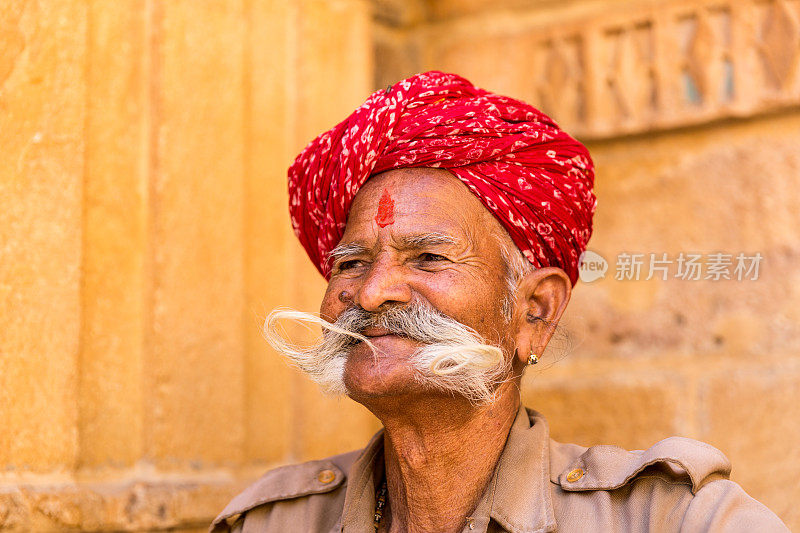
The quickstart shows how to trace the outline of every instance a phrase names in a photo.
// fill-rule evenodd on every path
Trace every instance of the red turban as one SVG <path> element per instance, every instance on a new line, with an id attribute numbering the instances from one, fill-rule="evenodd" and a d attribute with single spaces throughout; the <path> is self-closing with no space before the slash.
<path id="1" fill-rule="evenodd" d="M 499 221 L 528 260 L 536 267 L 557 266 L 565 270 L 574 284 L 578 277 L 578 262 L 590 236 L 596 200 L 592 191 L 594 178 L 593 164 L 586 148 L 559 128 L 548 116 L 524 102 L 485 91 L 456 75 L 433 71 L 414 76 L 373 94 L 345 120 L 312 141 L 299 155 L 289 170 L 290 211 L 293 228 L 312 261 L 327 279 L 330 273 L 328 255 L 342 237 L 351 203 L 361 186 L 373 175 L 387 170 L 408 167 L 435 167 L 447 169 L 464 183 Z"/>

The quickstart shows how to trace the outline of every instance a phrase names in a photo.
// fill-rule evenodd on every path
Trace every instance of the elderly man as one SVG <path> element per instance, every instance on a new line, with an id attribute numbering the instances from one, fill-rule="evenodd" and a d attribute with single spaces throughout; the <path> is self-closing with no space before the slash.
<path id="1" fill-rule="evenodd" d="M 455 75 L 431 72 L 414 76 L 372 96 L 345 121 L 316 139 L 300 154 L 288 173 L 292 225 L 313 262 L 329 282 L 318 317 L 293 311 L 274 311 L 264 328 L 270 342 L 329 392 L 344 393 L 373 412 L 384 427 L 363 450 L 271 471 L 230 503 L 212 525 L 212 530 L 295 532 L 385 532 L 704 531 L 786 531 L 780 520 L 729 480 L 730 462 L 713 447 L 685 438 L 668 438 L 645 451 L 629 452 L 613 446 L 583 447 L 551 441 L 544 417 L 521 406 L 519 385 L 525 366 L 537 363 L 565 309 L 578 276 L 578 260 L 590 236 L 595 205 L 592 163 L 586 148 L 559 129 L 549 118 L 525 103 L 484 91 Z M 279 321 L 288 319 L 318 323 L 324 331 L 319 344 L 306 349 L 294 346 L 280 335 Z"/>

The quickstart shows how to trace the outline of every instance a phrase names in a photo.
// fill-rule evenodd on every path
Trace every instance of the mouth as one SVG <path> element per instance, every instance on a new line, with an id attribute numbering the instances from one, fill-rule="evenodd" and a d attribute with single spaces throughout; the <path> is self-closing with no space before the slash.
<path id="1" fill-rule="evenodd" d="M 364 329 L 361 333 L 366 337 L 371 338 L 375 338 L 393 335 L 396 335 L 389 330 L 384 328 L 370 326 Z"/>

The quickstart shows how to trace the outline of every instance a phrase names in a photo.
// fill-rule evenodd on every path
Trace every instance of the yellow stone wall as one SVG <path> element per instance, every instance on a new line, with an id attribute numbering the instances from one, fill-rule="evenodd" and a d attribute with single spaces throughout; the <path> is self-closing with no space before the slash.
<path id="1" fill-rule="evenodd" d="M 635 450 L 674 434 L 700 439 L 719 447 L 733 462 L 732 478 L 778 514 L 793 529 L 800 529 L 800 483 L 800 330 L 800 313 L 797 266 L 800 256 L 800 88 L 800 2 L 780 0 L 659 0 L 567 0 L 558 2 L 517 0 L 447 0 L 405 3 L 381 0 L 382 15 L 375 18 L 376 87 L 418 71 L 432 69 L 457 72 L 480 86 L 534 103 L 587 143 L 597 165 L 595 231 L 588 247 L 610 261 L 605 279 L 577 285 L 560 332 L 539 365 L 527 373 L 522 385 L 525 403 L 547 415 L 554 439 L 587 445 L 611 442 Z M 674 279 L 675 263 L 667 279 L 614 280 L 617 255 L 624 252 L 676 256 L 683 253 L 760 253 L 763 257 L 758 281 Z"/>
<path id="2" fill-rule="evenodd" d="M 203 528 L 245 482 L 273 465 L 362 446 L 378 425 L 360 405 L 326 399 L 267 348 L 259 332 L 264 315 L 278 304 L 316 310 L 324 284 L 293 237 L 288 221 L 285 171 L 295 155 L 315 135 L 347 115 L 372 89 L 369 4 L 361 1 L 98 1 L 13 1 L 0 4 L 0 358 L 0 529 L 22 530 Z"/>
<path id="3" fill-rule="evenodd" d="M 601 281 L 577 286 L 560 338 L 524 383 L 525 400 L 548 416 L 555 438 L 585 444 L 609 442 L 637 449 L 674 433 L 699 438 L 720 447 L 734 462 L 733 478 L 799 529 L 800 425 L 800 278 L 795 271 L 800 257 L 800 175 L 797 53 L 761 56 L 768 50 L 797 48 L 798 2 L 772 0 L 753 7 L 752 17 L 732 16 L 734 37 L 750 31 L 765 43 L 758 56 L 723 38 L 717 11 L 702 11 L 686 62 L 670 59 L 651 68 L 641 34 L 606 44 L 604 28 L 651 28 L 662 45 L 671 39 L 669 21 L 691 18 L 699 2 L 646 1 L 398 0 L 119 0 L 14 0 L 0 3 L 0 426 L 0 530 L 201 530 L 240 487 L 270 467 L 361 447 L 379 426 L 367 411 L 349 401 L 327 399 L 267 348 L 258 331 L 264 315 L 279 304 L 315 311 L 324 285 L 292 234 L 287 217 L 285 171 L 295 154 L 315 135 L 343 118 L 374 89 L 423 69 L 455 70 L 480 85 L 539 104 L 588 143 L 597 163 L 598 213 L 591 248 L 612 260 L 619 252 L 761 252 L 765 257 L 759 281 Z M 703 91 L 716 77 L 703 78 L 736 49 L 737 92 L 730 102 L 711 98 L 696 109 L 679 106 L 681 72 L 688 72 Z M 665 105 L 651 110 L 641 78 L 650 79 Z M 574 34 L 594 46 L 577 56 Z M 715 2 L 745 10 L 745 2 Z"/>

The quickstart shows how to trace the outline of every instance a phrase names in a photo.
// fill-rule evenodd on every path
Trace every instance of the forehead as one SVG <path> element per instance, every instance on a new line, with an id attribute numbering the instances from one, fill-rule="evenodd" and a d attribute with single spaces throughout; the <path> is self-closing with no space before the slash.
<path id="1" fill-rule="evenodd" d="M 395 234 L 421 233 L 435 231 L 474 238 L 492 228 L 491 224 L 498 224 L 488 211 L 460 180 L 447 170 L 427 168 L 394 169 L 371 177 L 359 191 L 353 201 L 342 241 L 350 241 L 357 238 L 367 238 L 366 234 L 377 234 L 385 231 Z M 391 197 L 393 223 L 382 228 L 378 226 L 375 218 L 380 210 L 385 217 L 387 193 Z"/>

